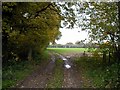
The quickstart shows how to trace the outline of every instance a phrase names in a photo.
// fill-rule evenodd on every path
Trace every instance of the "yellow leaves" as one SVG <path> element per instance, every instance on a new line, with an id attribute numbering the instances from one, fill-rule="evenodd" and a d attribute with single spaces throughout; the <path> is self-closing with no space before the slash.
<path id="1" fill-rule="evenodd" d="M 108 41 L 106 41 L 105 44 L 108 45 L 111 43 Z"/>
<path id="2" fill-rule="evenodd" d="M 98 51 L 97 50 L 92 53 L 93 56 L 96 60 L 100 58 L 100 55 Z"/>
<path id="3" fill-rule="evenodd" d="M 103 35 L 106 36 L 108 35 L 108 32 L 103 32 Z"/>

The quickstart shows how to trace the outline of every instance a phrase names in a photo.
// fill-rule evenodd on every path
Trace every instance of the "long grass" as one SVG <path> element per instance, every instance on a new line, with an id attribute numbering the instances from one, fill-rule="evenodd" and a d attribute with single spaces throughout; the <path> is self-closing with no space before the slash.
<path id="1" fill-rule="evenodd" d="M 35 70 L 37 66 L 41 64 L 42 62 L 46 62 L 48 60 L 49 56 L 48 52 L 46 51 L 45 51 L 42 56 L 38 55 L 36 55 L 36 57 L 34 61 L 23 60 L 19 62 L 15 62 L 15 63 L 8 66 L 6 66 L 3 68 L 2 69 L 2 88 L 8 88 L 15 87 L 16 83 L 19 81 L 24 79 L 25 78 Z"/>
<path id="2" fill-rule="evenodd" d="M 82 68 L 83 70 L 83 72 L 82 72 L 87 79 L 88 77 L 91 81 L 92 87 L 97 88 L 114 88 L 118 87 L 119 82 L 116 80 L 118 80 L 118 76 L 119 76 L 117 72 L 118 70 L 118 68 L 117 63 L 113 63 L 112 65 L 105 65 L 102 63 L 100 57 L 99 60 L 95 60 L 95 58 L 91 57 L 80 57 L 82 58 L 78 58 L 73 62 L 75 63 L 77 68 L 80 69 Z M 87 88 L 89 88 L 88 86 Z"/>
<path id="3" fill-rule="evenodd" d="M 56 59 L 55 65 L 55 69 L 53 74 L 53 78 L 50 79 L 48 83 L 47 88 L 62 88 L 62 84 L 64 76 L 63 73 L 63 60 L 59 60 L 61 59 L 57 60 Z"/>

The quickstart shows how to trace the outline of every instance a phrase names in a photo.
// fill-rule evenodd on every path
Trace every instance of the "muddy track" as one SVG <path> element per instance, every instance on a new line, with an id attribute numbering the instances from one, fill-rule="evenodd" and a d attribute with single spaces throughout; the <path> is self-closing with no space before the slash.
<path id="1" fill-rule="evenodd" d="M 69 58 L 65 58 L 68 56 L 64 56 L 56 53 L 52 53 L 50 54 L 51 56 L 51 60 L 48 62 L 44 64 L 41 64 L 37 70 L 35 71 L 30 75 L 22 81 L 17 84 L 16 88 L 46 88 L 48 83 L 51 78 L 53 78 L 53 76 L 55 65 L 55 61 L 59 59 L 64 60 L 64 66 L 62 68 L 64 67 L 64 74 L 63 72 L 64 76 L 63 78 L 65 79 L 61 82 L 63 83 L 61 88 L 81 88 L 83 85 L 82 76 L 80 75 L 82 75 L 73 63 L 74 57 Z M 71 68 L 66 68 L 65 65 L 67 64 L 71 66 Z"/>
<path id="2" fill-rule="evenodd" d="M 51 78 L 54 70 L 55 62 L 54 64 L 55 60 L 55 57 L 52 53 L 50 62 L 44 65 L 42 65 L 35 71 L 25 79 L 19 83 L 18 83 L 16 87 L 19 88 L 45 88 L 49 79 Z"/>
<path id="3" fill-rule="evenodd" d="M 82 80 L 80 75 L 75 67 L 70 59 L 67 61 L 68 63 L 71 67 L 70 69 L 64 68 L 64 75 L 63 88 L 81 88 L 82 84 Z M 65 62 L 66 64 L 66 61 Z"/>

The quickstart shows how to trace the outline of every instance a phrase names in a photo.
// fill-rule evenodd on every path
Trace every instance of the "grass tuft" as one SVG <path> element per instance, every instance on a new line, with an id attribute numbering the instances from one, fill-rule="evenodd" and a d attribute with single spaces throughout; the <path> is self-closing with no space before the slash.
<path id="1" fill-rule="evenodd" d="M 53 77 L 48 83 L 47 88 L 62 88 L 63 78 L 64 77 L 63 74 L 63 60 L 56 60 L 55 65 L 56 63 L 54 73 L 53 72 Z"/>

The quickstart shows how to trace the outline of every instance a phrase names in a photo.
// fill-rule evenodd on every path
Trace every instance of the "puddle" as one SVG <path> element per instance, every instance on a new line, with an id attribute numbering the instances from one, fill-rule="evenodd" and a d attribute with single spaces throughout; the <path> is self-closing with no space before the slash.
<path id="1" fill-rule="evenodd" d="M 65 58 L 63 58 L 63 60 L 68 60 Z"/>
<path id="2" fill-rule="evenodd" d="M 67 64 L 64 66 L 68 69 L 72 67 L 71 66 Z"/>
<path id="3" fill-rule="evenodd" d="M 68 63 L 68 59 L 70 59 L 70 56 L 67 56 L 66 58 L 63 56 L 59 54 L 58 54 L 63 61 L 64 61 L 65 65 L 64 64 L 65 68 L 70 69 L 71 67 Z"/>
<path id="4" fill-rule="evenodd" d="M 66 56 L 66 58 L 70 59 L 72 57 L 70 56 Z"/>
<path id="5" fill-rule="evenodd" d="M 61 55 L 58 56 L 60 56 L 62 60 L 68 60 L 66 58 Z"/>

